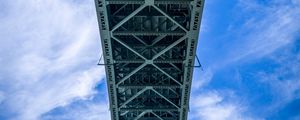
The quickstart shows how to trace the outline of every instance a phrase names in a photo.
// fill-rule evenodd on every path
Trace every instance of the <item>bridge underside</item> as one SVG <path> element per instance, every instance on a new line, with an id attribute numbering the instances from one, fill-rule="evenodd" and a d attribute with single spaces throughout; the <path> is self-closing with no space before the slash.
<path id="1" fill-rule="evenodd" d="M 101 37 L 104 60 L 104 64 L 106 68 L 107 80 L 111 114 L 112 120 L 186 120 L 189 107 L 189 100 L 195 55 L 198 39 L 199 29 L 203 7 L 204 0 L 95 0 Z"/>

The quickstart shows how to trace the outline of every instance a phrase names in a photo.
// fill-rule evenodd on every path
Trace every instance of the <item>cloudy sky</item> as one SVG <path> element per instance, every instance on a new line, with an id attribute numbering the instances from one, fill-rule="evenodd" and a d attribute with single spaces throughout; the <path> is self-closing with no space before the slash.
<path id="1" fill-rule="evenodd" d="M 195 68 L 190 105 L 189 120 L 300 120 L 300 0 L 206 0 L 197 53 L 203 66 L 203 70 Z M 110 120 L 104 68 L 96 65 L 101 54 L 101 47 L 95 10 L 93 0 L 0 0 L 0 7 L 0 120 Z"/>

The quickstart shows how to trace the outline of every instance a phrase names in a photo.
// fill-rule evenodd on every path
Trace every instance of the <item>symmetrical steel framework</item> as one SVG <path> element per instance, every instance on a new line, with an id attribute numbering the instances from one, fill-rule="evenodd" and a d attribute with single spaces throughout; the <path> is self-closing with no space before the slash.
<path id="1" fill-rule="evenodd" d="M 106 68 L 107 80 L 111 114 L 112 120 L 186 120 L 189 107 L 189 100 L 193 70 L 193 66 L 195 62 L 195 52 L 197 47 L 199 30 L 203 8 L 204 0 L 95 0 L 101 37 L 104 60 L 104 64 Z"/>

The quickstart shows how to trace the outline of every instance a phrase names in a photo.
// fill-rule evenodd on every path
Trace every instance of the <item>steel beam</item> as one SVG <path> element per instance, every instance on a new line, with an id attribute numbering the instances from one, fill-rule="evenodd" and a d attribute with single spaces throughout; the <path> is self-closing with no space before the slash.
<path id="1" fill-rule="evenodd" d="M 132 35 L 132 36 L 145 45 L 147 45 L 147 43 L 146 43 L 141 39 L 135 35 Z"/>
<path id="2" fill-rule="evenodd" d="M 107 1 L 107 4 L 143 4 L 146 3 L 142 0 L 143 1 L 131 0 L 126 1 L 122 0 L 111 0 Z M 191 2 L 191 0 L 180 1 L 178 0 L 174 1 L 176 0 L 165 0 L 161 1 L 155 1 L 154 4 L 190 4 Z"/>
<path id="3" fill-rule="evenodd" d="M 139 88 L 140 89 L 150 86 L 154 88 L 155 89 L 164 89 L 177 88 L 181 88 L 181 86 L 177 85 L 120 85 L 117 87 L 121 88 L 130 89 L 136 88 L 135 89 Z"/>
<path id="4" fill-rule="evenodd" d="M 113 36 L 111 36 L 112 38 L 118 42 L 131 51 L 143 59 L 146 60 L 146 58 L 144 56 L 140 54 L 132 48 L 125 43 L 119 39 Z"/>
<path id="5" fill-rule="evenodd" d="M 172 48 L 187 38 L 187 36 L 186 35 L 182 37 L 173 43 L 163 50 L 155 55 L 152 59 L 153 60 L 157 58 Z"/>
<path id="6" fill-rule="evenodd" d="M 158 37 L 153 40 L 154 42 L 150 45 L 152 46 L 159 42 L 160 41 L 168 35 L 162 35 Z M 172 30 L 174 30 L 179 27 L 176 25 L 174 25 L 171 29 Z"/>
<path id="7" fill-rule="evenodd" d="M 180 24 L 166 13 L 159 8 L 155 5 L 152 5 L 153 7 L 165 16 L 170 20 L 177 25 L 183 30 L 186 32 L 188 32 L 188 30 Z"/>
<path id="8" fill-rule="evenodd" d="M 120 111 L 126 111 L 130 112 L 139 111 L 158 111 L 163 112 L 174 111 L 178 111 L 178 108 L 162 108 L 153 107 L 149 108 L 120 108 Z"/>
<path id="9" fill-rule="evenodd" d="M 116 35 L 121 36 L 129 35 L 144 36 L 163 36 L 161 35 L 169 36 L 167 35 L 172 36 L 182 36 L 186 34 L 185 32 L 179 31 L 162 32 L 149 31 L 116 31 L 112 33 L 113 35 L 118 36 Z"/>
<path id="10" fill-rule="evenodd" d="M 165 120 L 164 119 L 153 112 L 151 112 L 151 113 L 161 120 Z"/>
<path id="11" fill-rule="evenodd" d="M 148 90 L 150 89 L 148 88 L 147 87 L 143 89 L 138 92 L 133 96 L 121 105 L 119 108 L 122 108 L 123 107 L 130 102 L 143 93 Z"/>
<path id="12" fill-rule="evenodd" d="M 136 73 L 147 65 L 146 63 L 143 64 L 139 66 L 139 67 L 134 70 L 129 74 L 123 78 L 118 82 L 117 81 L 117 86 L 118 86 L 123 82 Z"/>
<path id="13" fill-rule="evenodd" d="M 148 111 L 144 111 L 135 118 L 134 120 L 137 120 L 147 113 L 152 111 L 146 110 Z"/>
<path id="14" fill-rule="evenodd" d="M 179 107 L 167 98 L 163 95 L 156 91 L 155 89 L 151 88 L 152 92 L 153 91 L 161 97 L 163 98 L 171 104 L 178 109 L 179 109 Z"/>
<path id="15" fill-rule="evenodd" d="M 147 5 L 144 4 L 142 5 L 137 9 L 125 18 L 112 28 L 112 31 L 114 31 L 121 26 L 126 22 L 133 17 L 147 6 Z"/>
<path id="16" fill-rule="evenodd" d="M 164 74 L 170 78 L 179 85 L 182 85 L 182 83 L 181 83 L 170 75 L 163 70 L 161 68 L 154 64 L 152 64 L 152 65 Z"/>
<path id="17" fill-rule="evenodd" d="M 102 44 L 104 60 L 106 71 L 109 100 L 112 120 L 125 120 L 129 119 L 140 120 L 158 119 L 163 120 L 187 120 L 187 116 L 189 108 L 189 100 L 193 71 L 193 67 L 184 67 L 187 66 L 194 66 L 195 62 L 195 56 L 198 40 L 198 36 L 201 20 L 204 0 L 95 0 Z"/>
<path id="18" fill-rule="evenodd" d="M 179 59 L 169 59 L 165 60 L 154 60 L 153 63 L 181 63 L 185 60 Z M 144 60 L 127 60 L 123 59 L 125 60 L 115 60 L 114 63 L 143 63 L 146 61 Z"/>
<path id="19" fill-rule="evenodd" d="M 193 9 L 191 15 L 191 22 L 188 41 L 187 46 L 187 51 L 186 60 L 184 64 L 188 66 L 193 66 L 195 61 L 195 56 L 197 47 L 199 32 L 202 14 L 204 4 L 204 0 L 194 0 L 192 3 Z M 185 67 L 184 74 L 183 87 L 182 91 L 181 104 L 180 116 L 180 120 L 186 120 L 187 118 L 187 114 L 189 110 L 189 102 L 191 87 L 191 83 L 193 72 L 193 68 L 191 67 Z"/>

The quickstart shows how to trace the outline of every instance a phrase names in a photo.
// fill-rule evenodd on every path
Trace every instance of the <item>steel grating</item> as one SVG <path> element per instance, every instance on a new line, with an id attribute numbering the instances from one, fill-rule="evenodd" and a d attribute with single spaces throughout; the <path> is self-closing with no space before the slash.
<path id="1" fill-rule="evenodd" d="M 195 53 L 198 41 L 198 37 L 204 2 L 204 0 L 95 0 L 101 38 L 104 60 L 107 78 L 108 96 L 109 94 L 111 116 L 112 120 L 186 120 L 189 109 L 189 99 L 193 72 L 193 68 L 195 61 Z"/>

